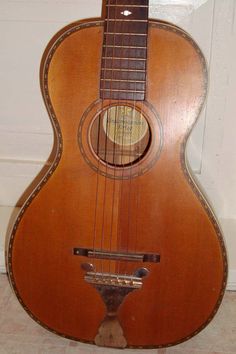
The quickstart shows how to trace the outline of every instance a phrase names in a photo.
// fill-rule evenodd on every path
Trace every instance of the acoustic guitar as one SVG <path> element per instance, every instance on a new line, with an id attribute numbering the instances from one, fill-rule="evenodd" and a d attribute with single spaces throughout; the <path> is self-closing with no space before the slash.
<path id="1" fill-rule="evenodd" d="M 19 301 L 32 318 L 47 329 L 64 337 L 105 347 L 154 348 L 174 345 L 186 340 L 198 333 L 211 321 L 221 302 L 226 285 L 227 261 L 222 235 L 214 214 L 190 172 L 185 155 L 186 142 L 204 102 L 207 84 L 206 62 L 198 46 L 187 33 L 173 24 L 148 19 L 148 0 L 108 0 L 104 3 L 102 19 L 93 19 L 72 23 L 57 33 L 49 43 L 42 58 L 40 77 L 43 98 L 53 127 L 55 143 L 48 163 L 33 183 L 13 227 L 8 248 L 7 263 L 9 279 Z"/>

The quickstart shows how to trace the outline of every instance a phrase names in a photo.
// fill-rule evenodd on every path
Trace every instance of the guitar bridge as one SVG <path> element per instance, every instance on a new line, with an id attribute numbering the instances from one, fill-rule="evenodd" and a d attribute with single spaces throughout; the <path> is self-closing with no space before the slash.
<path id="1" fill-rule="evenodd" d="M 112 252 L 94 249 L 82 248 L 74 248 L 73 251 L 74 255 L 88 257 L 88 258 L 103 259 L 122 261 L 139 262 L 151 262 L 156 263 L 160 262 L 160 255 L 158 254 L 154 254 L 148 253 L 144 254 L 140 253 L 132 253 Z"/>

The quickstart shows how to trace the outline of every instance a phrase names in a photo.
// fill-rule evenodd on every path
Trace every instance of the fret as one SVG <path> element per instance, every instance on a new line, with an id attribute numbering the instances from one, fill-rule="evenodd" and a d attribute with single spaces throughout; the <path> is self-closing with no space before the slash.
<path id="1" fill-rule="evenodd" d="M 103 88 L 107 88 L 124 89 L 129 88 L 134 90 L 145 90 L 146 86 L 146 81 L 142 79 L 145 79 L 145 76 L 143 76 L 139 72 L 139 74 L 132 72 L 129 73 L 128 79 L 123 79 L 122 74 L 123 73 L 113 72 L 112 74 L 112 78 L 109 77 L 109 75 L 105 76 L 100 82 L 100 87 Z M 116 79 L 113 78 L 116 77 Z"/>
<path id="2" fill-rule="evenodd" d="M 140 58 L 124 57 L 120 57 L 110 56 L 112 57 L 107 56 L 103 56 L 102 59 L 117 60 L 128 60 L 126 61 L 130 60 L 141 61 L 146 61 L 146 58 Z"/>
<path id="3" fill-rule="evenodd" d="M 144 70 L 140 71 L 142 70 L 136 71 L 138 70 L 109 70 L 105 69 L 101 71 L 101 79 L 107 80 L 105 79 L 116 80 L 126 80 L 141 81 L 145 81 L 146 77 L 146 71 Z"/>
<path id="4" fill-rule="evenodd" d="M 104 35 L 104 43 L 108 45 L 112 45 L 129 46 L 146 46 L 147 44 L 147 36 L 136 36 L 122 35 L 118 35 L 114 33 L 108 35 Z"/>
<path id="5" fill-rule="evenodd" d="M 115 68 L 111 68 L 103 67 L 102 70 L 105 71 L 107 70 L 110 71 L 108 70 L 113 71 L 118 71 L 131 72 L 133 71 L 134 72 L 138 71 L 143 72 L 145 72 L 145 70 L 139 69 L 128 69 L 130 68 L 125 69 Z"/>
<path id="6" fill-rule="evenodd" d="M 143 93 L 146 91 L 142 90 L 139 91 L 126 89 L 125 90 L 119 89 L 105 89 L 101 88 L 100 90 L 102 91 L 115 92 L 128 92 L 130 91 L 134 93 L 134 94 L 137 93 Z"/>
<path id="7" fill-rule="evenodd" d="M 146 77 L 146 71 L 144 70 L 131 70 L 111 69 L 103 68 L 101 72 L 101 79 L 121 80 L 133 80 L 135 81 L 140 80 L 145 81 Z"/>
<path id="8" fill-rule="evenodd" d="M 123 90 L 121 91 L 127 90 L 131 90 L 136 92 L 139 91 L 145 91 L 145 82 L 141 81 L 140 82 L 123 80 L 115 80 L 117 81 L 109 80 L 103 80 L 105 81 L 101 81 L 101 86 L 100 84 L 101 89 L 113 90 Z"/>
<path id="9" fill-rule="evenodd" d="M 113 92 L 107 91 L 101 91 L 101 98 L 103 99 L 107 99 L 122 100 L 143 101 L 145 98 L 145 93 L 126 92 L 118 91 Z"/>
<path id="10" fill-rule="evenodd" d="M 118 35 L 133 36 L 147 36 L 147 33 L 137 33 L 121 32 L 104 32 L 105 35 L 111 35 L 115 36 Z"/>
<path id="11" fill-rule="evenodd" d="M 131 70 L 109 69 L 103 69 L 101 72 L 101 79 L 121 80 L 131 80 L 138 81 L 136 80 L 142 81 L 146 79 L 146 71 L 144 70 Z"/>
<path id="12" fill-rule="evenodd" d="M 101 78 L 101 81 L 116 82 L 122 82 L 137 83 L 145 83 L 145 80 L 137 80 L 121 79 L 107 79 Z"/>
<path id="13" fill-rule="evenodd" d="M 146 48 L 144 49 L 129 48 L 120 48 L 108 47 L 104 47 L 103 52 L 103 57 L 113 57 L 119 58 L 117 57 L 126 58 L 131 58 L 142 59 L 146 60 Z"/>
<path id="14" fill-rule="evenodd" d="M 148 0 L 108 0 L 109 5 L 120 6 L 134 5 L 135 6 L 144 6 L 142 5 L 148 6 Z"/>
<path id="15" fill-rule="evenodd" d="M 130 70 L 128 69 L 135 70 L 145 70 L 146 65 L 146 61 L 140 61 L 132 60 L 134 61 L 128 60 L 122 60 L 110 58 L 106 59 L 102 59 L 102 67 L 108 69 L 114 70 L 115 69 L 125 69 Z"/>
<path id="16" fill-rule="evenodd" d="M 105 22 L 123 22 L 121 23 L 125 22 L 132 23 L 132 22 L 135 23 L 133 22 L 138 23 L 146 23 L 149 21 L 147 20 L 137 20 L 131 19 L 117 18 L 111 19 L 113 18 L 108 18 L 110 19 L 106 19 Z"/>
<path id="17" fill-rule="evenodd" d="M 133 22 L 127 21 L 129 22 L 121 21 L 114 22 L 110 21 L 107 21 L 105 25 L 105 34 L 106 32 L 110 33 L 123 34 L 127 34 L 129 35 L 133 33 L 134 34 L 148 35 L 147 34 L 147 22 L 139 22 L 135 21 Z"/>
<path id="18" fill-rule="evenodd" d="M 123 46 L 119 45 L 121 46 L 117 45 L 105 45 L 104 43 L 103 47 L 106 48 L 118 48 L 133 49 L 147 49 L 147 46 Z"/>
<path id="19" fill-rule="evenodd" d="M 148 8 L 148 5 L 138 5 L 122 4 L 116 4 L 118 5 L 114 4 L 106 4 L 107 7 L 127 7 L 138 8 L 142 7 L 140 8 Z"/>

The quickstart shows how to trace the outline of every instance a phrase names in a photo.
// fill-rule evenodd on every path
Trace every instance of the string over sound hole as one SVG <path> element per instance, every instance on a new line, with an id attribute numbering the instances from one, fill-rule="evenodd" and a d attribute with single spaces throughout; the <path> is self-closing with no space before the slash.
<path id="1" fill-rule="evenodd" d="M 96 117 L 92 123 L 90 136 L 92 148 L 98 158 L 107 163 L 114 166 L 127 166 L 139 161 L 146 153 L 150 144 L 151 137 L 149 124 L 143 114 L 135 108 L 123 105 L 115 105 L 117 106 L 112 106 L 105 110 Z"/>

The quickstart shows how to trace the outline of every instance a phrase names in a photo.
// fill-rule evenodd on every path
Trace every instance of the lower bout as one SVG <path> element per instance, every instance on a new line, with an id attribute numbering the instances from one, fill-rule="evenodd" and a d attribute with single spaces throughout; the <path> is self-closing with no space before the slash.
<path id="1" fill-rule="evenodd" d="M 219 284 L 212 282 L 208 285 L 195 280 L 193 275 L 191 280 L 182 278 L 173 272 L 163 271 L 151 269 L 150 274 L 145 279 L 141 288 L 127 293 L 117 310 L 117 317 L 121 326 L 128 347 L 137 347 L 150 348 L 173 345 L 185 340 L 196 334 L 207 325 L 217 310 L 223 294 Z M 65 267 L 52 276 L 46 269 L 43 275 L 42 268 L 40 274 L 28 274 L 28 279 L 27 286 L 18 278 L 16 285 L 20 297 L 26 309 L 39 324 L 58 334 L 79 341 L 93 343 L 96 337 L 107 312 L 104 299 L 98 289 L 84 281 L 84 274 L 74 268 L 73 272 Z M 213 276 L 214 272 L 208 275 Z"/>

